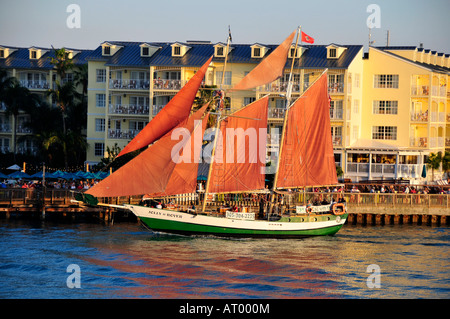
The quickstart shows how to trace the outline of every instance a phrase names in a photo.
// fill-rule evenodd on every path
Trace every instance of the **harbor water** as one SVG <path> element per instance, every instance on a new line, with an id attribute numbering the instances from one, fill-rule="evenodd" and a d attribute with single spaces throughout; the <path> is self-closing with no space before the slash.
<path id="1" fill-rule="evenodd" d="M 345 225 L 335 236 L 291 240 L 271 239 L 243 239 L 235 240 L 207 237 L 184 237 L 153 233 L 136 223 L 117 223 L 113 225 L 89 224 L 85 223 L 67 224 L 9 219 L 0 221 L 0 299 L 54 299 L 168 298 L 205 299 L 211 298 L 234 299 L 335 298 L 353 299 L 380 298 L 403 298 L 446 299 L 450 297 L 450 230 L 447 226 L 440 227 L 408 225 L 362 226 Z"/>

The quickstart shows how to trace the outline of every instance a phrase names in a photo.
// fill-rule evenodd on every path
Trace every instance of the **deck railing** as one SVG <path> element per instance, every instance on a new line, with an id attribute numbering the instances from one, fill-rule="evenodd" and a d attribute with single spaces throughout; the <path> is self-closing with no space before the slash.
<path id="1" fill-rule="evenodd" d="M 425 208 L 429 207 L 433 207 L 445 209 L 449 208 L 450 200 L 450 194 L 396 193 L 357 193 L 347 192 L 343 193 L 333 192 L 301 192 L 283 196 L 277 195 L 276 201 L 283 204 L 288 205 L 292 208 L 297 205 L 305 205 L 309 199 L 312 203 L 325 201 L 329 202 L 333 199 L 336 201 L 343 196 L 349 209 L 352 207 L 421 207 Z M 44 193 L 42 189 L 0 188 L 0 205 L 29 205 L 43 202 Z M 208 205 L 218 206 L 223 205 L 232 205 L 252 207 L 257 207 L 262 198 L 270 202 L 270 195 L 265 193 L 251 194 L 253 193 L 227 194 L 222 194 L 209 194 L 208 199 Z M 60 204 L 69 205 L 75 197 L 74 195 L 78 190 L 47 188 L 45 192 L 45 204 Z M 187 193 L 164 198 L 166 203 L 172 202 L 178 205 L 198 205 L 203 199 L 203 193 Z M 118 205 L 123 204 L 139 204 L 143 196 L 122 196 L 124 197 L 104 198 L 99 198 L 99 202 Z"/>

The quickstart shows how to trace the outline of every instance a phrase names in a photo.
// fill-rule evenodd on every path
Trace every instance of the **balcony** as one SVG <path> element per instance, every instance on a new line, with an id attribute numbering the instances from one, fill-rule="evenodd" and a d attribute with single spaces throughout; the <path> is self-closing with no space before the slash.
<path id="1" fill-rule="evenodd" d="M 132 139 L 141 131 L 137 130 L 127 130 L 113 129 L 109 129 L 108 132 L 108 138 L 115 139 Z"/>
<path id="2" fill-rule="evenodd" d="M 109 108 L 109 113 L 112 114 L 119 114 L 140 115 L 149 115 L 149 106 L 147 105 L 123 105 L 119 104 L 111 105 L 110 103 Z"/>
<path id="3" fill-rule="evenodd" d="M 417 178 L 421 177 L 423 166 L 424 165 L 416 164 L 398 164 L 397 171 L 397 178 L 402 178 L 400 177 L 409 178 Z"/>
<path id="4" fill-rule="evenodd" d="M 413 147 L 427 148 L 428 146 L 428 138 L 426 137 L 420 137 L 416 138 L 410 138 L 410 146 Z"/>
<path id="5" fill-rule="evenodd" d="M 422 112 L 412 113 L 411 116 L 411 121 L 416 122 L 428 122 L 428 111 L 424 111 L 426 112 Z"/>
<path id="6" fill-rule="evenodd" d="M 343 120 L 343 109 L 338 109 L 330 108 L 330 119 L 333 120 Z"/>
<path id="7" fill-rule="evenodd" d="M 109 84 L 109 88 L 111 89 L 126 90 L 149 90 L 150 86 L 150 80 L 146 80 L 132 79 L 130 80 L 110 79 Z"/>
<path id="8" fill-rule="evenodd" d="M 340 146 L 344 145 L 342 143 L 342 136 L 332 136 L 332 140 L 333 146 Z"/>
<path id="9" fill-rule="evenodd" d="M 20 83 L 20 85 L 26 88 L 31 89 L 42 89 L 42 90 L 51 88 L 50 87 L 49 84 L 47 81 L 39 80 L 41 81 L 25 80 L 21 80 Z"/>
<path id="10" fill-rule="evenodd" d="M 280 119 L 284 118 L 285 113 L 285 109 L 283 108 L 269 108 L 268 111 L 268 118 L 275 118 Z"/>
<path id="11" fill-rule="evenodd" d="M 289 81 L 276 81 L 274 82 L 261 87 L 261 91 L 265 92 L 280 93 L 286 93 L 287 91 Z M 296 81 L 298 82 L 293 82 L 292 87 L 292 93 L 299 93 L 301 87 L 300 82 Z"/>
<path id="12" fill-rule="evenodd" d="M 427 85 L 412 85 L 411 88 L 411 95 L 416 96 L 429 96 L 429 86 Z"/>
<path id="13" fill-rule="evenodd" d="M 0 133 L 11 133 L 12 131 L 11 126 L 8 124 L 0 124 Z"/>
<path id="14" fill-rule="evenodd" d="M 184 81 L 179 80 L 163 79 L 155 79 L 153 82 L 153 89 L 156 90 L 174 90 L 176 91 L 181 89 L 184 85 Z"/>
<path id="15" fill-rule="evenodd" d="M 339 94 L 344 93 L 344 83 L 340 82 L 330 82 L 328 88 L 328 93 L 333 94 Z"/>

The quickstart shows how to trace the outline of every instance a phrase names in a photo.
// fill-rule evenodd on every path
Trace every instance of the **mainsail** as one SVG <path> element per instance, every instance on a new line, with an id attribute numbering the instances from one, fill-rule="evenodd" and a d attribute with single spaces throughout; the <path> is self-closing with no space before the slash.
<path id="1" fill-rule="evenodd" d="M 219 133 L 216 137 L 217 143 L 215 150 L 214 159 L 210 167 L 210 178 L 207 191 L 211 193 L 248 191 L 253 190 L 264 189 L 265 183 L 265 173 L 264 175 L 266 148 L 268 101 L 269 97 L 268 95 L 254 102 L 221 121 Z"/>
<path id="2" fill-rule="evenodd" d="M 181 142 L 176 139 L 172 139 L 172 132 L 176 129 L 186 129 L 191 136 L 194 130 L 196 121 L 200 120 L 209 104 L 207 104 L 201 108 L 153 144 L 143 152 L 96 185 L 89 189 L 86 193 L 98 197 L 110 197 L 139 195 L 165 192 L 165 191 L 176 165 L 178 154 L 173 159 L 173 150 L 184 148 L 189 139 L 183 137 Z M 195 181 L 197 177 L 195 174 Z"/>
<path id="3" fill-rule="evenodd" d="M 249 73 L 237 84 L 229 91 L 240 90 L 248 90 L 274 81 L 279 78 L 283 75 L 283 71 L 285 67 L 288 54 L 292 44 L 293 39 L 295 35 L 296 31 L 295 31 L 287 38 L 266 58 L 257 66 Z"/>
<path id="4" fill-rule="evenodd" d="M 203 65 L 189 81 L 170 101 L 147 125 L 144 129 L 139 132 L 131 142 L 127 144 L 124 148 L 118 155 L 118 157 L 130 152 L 140 149 L 154 142 L 189 116 L 192 105 L 209 65 L 212 60 L 212 55 L 207 62 Z"/>
<path id="5" fill-rule="evenodd" d="M 337 177 L 332 143 L 327 82 L 327 72 L 324 72 L 294 103 L 287 111 L 285 128 L 280 150 L 279 163 L 276 180 L 275 188 L 292 188 L 319 185 L 328 185 L 337 184 Z"/>

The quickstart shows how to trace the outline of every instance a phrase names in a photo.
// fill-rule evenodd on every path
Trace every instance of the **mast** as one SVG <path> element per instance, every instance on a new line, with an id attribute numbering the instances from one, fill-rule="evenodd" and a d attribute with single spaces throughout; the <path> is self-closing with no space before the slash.
<path id="1" fill-rule="evenodd" d="M 205 188 L 204 198 L 202 206 L 202 212 L 205 212 L 207 198 L 210 185 L 212 169 L 212 164 L 214 160 L 216 147 L 217 145 L 218 135 L 222 114 L 222 110 L 221 106 L 224 101 L 224 94 L 222 90 L 223 89 L 225 73 L 226 69 L 229 50 L 230 40 L 231 42 L 231 37 L 230 26 L 229 28 L 229 35 L 227 39 L 227 43 L 226 52 L 223 71 L 220 89 L 221 92 L 218 107 L 217 114 L 215 131 L 214 136 L 213 148 L 211 153 L 211 157 L 209 165 L 207 180 Z"/>
<path id="2" fill-rule="evenodd" d="M 299 37 L 301 33 L 301 26 L 299 26 L 297 32 L 297 34 L 295 46 L 293 58 L 292 60 L 290 72 L 288 86 L 287 85 L 286 104 L 286 111 L 289 106 L 291 101 L 292 88 L 293 84 L 292 81 L 292 77 L 294 65 L 295 58 L 297 54 L 297 49 L 298 45 Z"/>
<path id="3" fill-rule="evenodd" d="M 271 198 L 271 205 L 273 205 L 274 198 L 274 194 L 278 178 L 278 172 L 280 163 L 282 148 L 284 141 L 284 134 L 286 127 L 288 115 L 290 104 L 292 89 L 292 76 L 294 64 L 295 59 L 297 50 L 298 42 L 301 31 L 301 26 L 299 26 L 297 31 L 297 35 L 295 47 L 294 54 L 291 65 L 289 80 L 286 98 L 286 106 L 285 113 L 283 121 L 283 126 L 281 134 L 281 138 L 279 146 L 279 150 L 276 170 L 272 189 L 273 191 Z"/>

